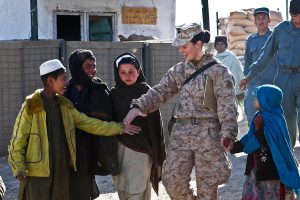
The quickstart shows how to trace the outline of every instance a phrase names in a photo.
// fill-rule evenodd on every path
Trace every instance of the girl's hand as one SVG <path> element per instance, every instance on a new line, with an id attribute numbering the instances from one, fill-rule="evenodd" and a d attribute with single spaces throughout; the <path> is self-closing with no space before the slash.
<path id="1" fill-rule="evenodd" d="M 221 138 L 221 146 L 223 147 L 224 151 L 229 151 L 233 148 L 234 144 L 233 140 L 232 140 L 228 138 Z"/>

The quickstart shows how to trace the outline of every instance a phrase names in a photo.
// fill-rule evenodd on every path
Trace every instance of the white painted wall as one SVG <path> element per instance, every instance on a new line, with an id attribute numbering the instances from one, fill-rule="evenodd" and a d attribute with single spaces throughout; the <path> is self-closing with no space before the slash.
<path id="1" fill-rule="evenodd" d="M 0 0 L 0 40 L 26 39 L 30 38 L 30 1 L 28 0 Z"/>
<path id="2" fill-rule="evenodd" d="M 39 39 L 54 39 L 55 16 L 54 12 L 72 12 L 76 13 L 91 12 L 97 13 L 98 12 L 109 12 L 116 13 L 116 36 L 121 34 L 127 37 L 132 34 L 154 36 L 160 39 L 173 39 L 175 34 L 174 28 L 175 22 L 175 18 L 176 0 L 98 0 L 46 0 L 37 0 L 38 6 L 38 23 Z M 0 40 L 23 39 L 30 39 L 30 0 L 0 0 L 0 7 L 2 11 L 0 13 L 0 22 L 1 26 L 0 31 Z M 149 7 L 151 8 L 155 6 L 157 9 L 157 25 L 132 25 L 122 24 L 121 11 L 122 6 L 133 7 Z"/>

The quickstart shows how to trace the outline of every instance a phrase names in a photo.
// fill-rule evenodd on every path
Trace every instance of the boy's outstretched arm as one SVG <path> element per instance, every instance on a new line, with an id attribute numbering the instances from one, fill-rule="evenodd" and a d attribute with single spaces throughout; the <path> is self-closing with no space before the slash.
<path id="1" fill-rule="evenodd" d="M 126 125 L 122 122 L 109 122 L 89 117 L 83 113 L 81 113 L 74 108 L 70 110 L 73 116 L 74 122 L 75 127 L 84 131 L 95 135 L 106 136 L 112 136 L 121 134 L 126 133 L 131 135 L 139 133 L 141 130 L 141 128 L 137 126 L 130 124 L 126 124 Z M 73 130 L 68 130 L 71 131 L 75 131 Z"/>

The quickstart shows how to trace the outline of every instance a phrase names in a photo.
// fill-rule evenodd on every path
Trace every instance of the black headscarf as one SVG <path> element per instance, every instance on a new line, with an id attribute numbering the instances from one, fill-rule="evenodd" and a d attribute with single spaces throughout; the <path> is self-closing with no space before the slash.
<path id="1" fill-rule="evenodd" d="M 116 83 L 115 87 L 122 88 L 129 88 L 127 87 L 133 88 L 131 87 L 139 84 L 145 82 L 145 77 L 144 75 L 139 61 L 133 54 L 126 52 L 127 53 L 123 53 L 117 57 L 116 58 L 113 63 L 114 67 L 114 71 L 115 83 Z M 135 84 L 134 85 L 128 86 L 121 80 L 119 74 L 118 75 L 119 66 L 124 63 L 128 64 L 129 63 L 134 65 L 136 69 L 140 70 L 140 73 L 138 78 Z"/>
<path id="2" fill-rule="evenodd" d="M 83 85 L 89 85 L 93 82 L 84 71 L 82 67 L 83 62 L 88 59 L 95 60 L 96 62 L 96 59 L 92 52 L 89 50 L 78 49 L 74 51 L 73 51 L 70 56 L 69 59 L 68 64 L 69 62 L 69 68 L 71 73 L 72 79 L 72 83 L 76 85 L 76 84 Z"/>
<path id="3" fill-rule="evenodd" d="M 133 99 L 138 98 L 149 90 L 150 86 L 145 82 L 145 78 L 142 69 L 138 60 L 135 56 L 129 53 L 123 53 L 116 58 L 113 63 L 114 64 L 115 86 L 112 88 L 111 93 L 113 104 L 113 117 L 114 121 L 123 121 L 123 120 L 130 109 L 130 104 Z M 132 123 L 142 128 L 142 131 L 138 134 L 130 136 L 132 135 L 123 134 L 117 137 L 120 142 L 127 147 L 135 151 L 146 153 L 152 158 L 153 164 L 152 164 L 150 180 L 151 180 L 153 189 L 158 193 L 158 183 L 161 179 L 161 167 L 166 155 L 165 150 L 164 138 L 163 136 L 161 115 L 159 110 L 156 111 L 148 114 L 147 117 L 137 117 Z M 129 64 L 127 63 L 133 64 L 136 68 L 140 70 L 139 76 L 136 82 L 132 85 L 127 85 L 121 80 L 118 72 L 120 64 L 125 64 L 123 63 Z"/>

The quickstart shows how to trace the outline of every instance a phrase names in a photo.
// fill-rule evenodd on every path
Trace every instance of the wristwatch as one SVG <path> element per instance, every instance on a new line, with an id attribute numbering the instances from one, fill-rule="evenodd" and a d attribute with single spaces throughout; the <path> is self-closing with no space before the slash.
<path id="1" fill-rule="evenodd" d="M 131 104 L 130 107 L 130 109 L 136 108 L 139 109 L 141 108 L 136 104 Z"/>

